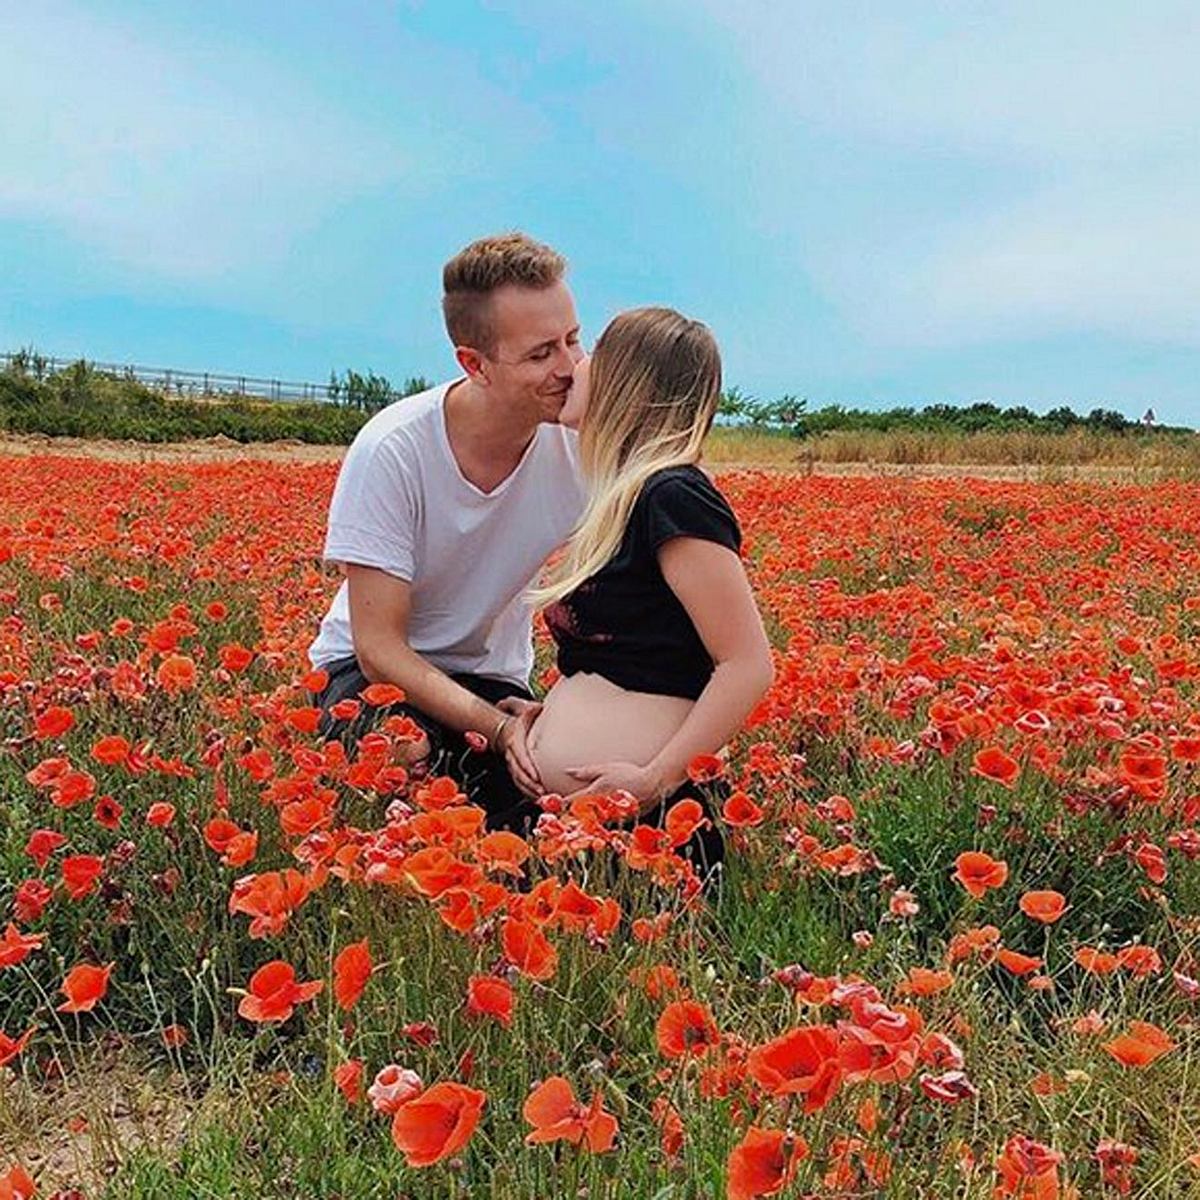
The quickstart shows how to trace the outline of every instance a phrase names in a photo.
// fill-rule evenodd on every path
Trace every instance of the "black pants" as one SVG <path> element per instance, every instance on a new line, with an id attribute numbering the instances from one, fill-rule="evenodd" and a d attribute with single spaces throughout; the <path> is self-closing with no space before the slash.
<path id="1" fill-rule="evenodd" d="M 322 713 L 319 731 L 324 738 L 338 738 L 350 749 L 373 725 L 387 715 L 406 715 L 416 722 L 426 734 L 431 748 L 429 763 L 435 773 L 451 775 L 459 781 L 471 801 L 486 810 L 488 828 L 523 832 L 536 821 L 541 809 L 521 793 L 509 774 L 504 757 L 489 750 L 481 752 L 470 749 L 461 733 L 451 729 L 406 702 L 377 709 L 364 705 L 359 716 L 348 722 L 331 717 L 328 710 L 343 699 L 355 699 L 370 684 L 353 655 L 327 665 L 329 682 L 317 700 Z M 469 674 L 454 674 L 449 677 L 468 691 L 492 704 L 511 697 L 533 700 L 529 690 L 506 680 Z"/>
<path id="2" fill-rule="evenodd" d="M 430 769 L 457 778 L 471 800 L 486 811 L 488 828 L 527 833 L 542 810 L 519 790 L 508 770 L 504 757 L 489 751 L 471 751 L 461 733 L 454 731 L 407 703 L 380 708 L 365 706 L 352 721 L 337 720 L 328 710 L 342 699 L 356 699 L 369 683 L 354 656 L 350 656 L 326 666 L 330 681 L 317 700 L 322 713 L 319 731 L 323 737 L 341 739 L 349 749 L 383 716 L 399 714 L 409 716 L 423 729 L 430 743 Z M 707 828 L 700 830 L 678 851 L 691 859 L 702 878 L 724 860 L 724 840 L 715 821 Z M 453 674 L 452 680 L 493 705 L 510 696 L 533 700 L 531 692 L 508 681 L 470 674 Z M 688 782 L 639 820 L 641 824 L 660 825 L 670 807 L 681 799 L 697 799 L 711 821 L 714 815 L 704 791 Z"/>

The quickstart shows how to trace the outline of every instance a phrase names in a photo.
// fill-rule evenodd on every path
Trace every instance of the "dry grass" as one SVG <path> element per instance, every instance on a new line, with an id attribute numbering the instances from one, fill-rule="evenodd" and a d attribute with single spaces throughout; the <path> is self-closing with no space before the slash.
<path id="1" fill-rule="evenodd" d="M 1058 434 L 1023 432 L 985 432 L 981 433 L 837 431 L 800 441 L 784 435 L 749 429 L 717 428 L 710 439 L 706 453 L 712 463 L 758 464 L 807 470 L 829 465 L 920 467 L 949 466 L 1069 468 L 1079 466 L 1133 471 L 1159 477 L 1194 477 L 1200 474 L 1200 434 L 1112 435 L 1079 430 Z"/>

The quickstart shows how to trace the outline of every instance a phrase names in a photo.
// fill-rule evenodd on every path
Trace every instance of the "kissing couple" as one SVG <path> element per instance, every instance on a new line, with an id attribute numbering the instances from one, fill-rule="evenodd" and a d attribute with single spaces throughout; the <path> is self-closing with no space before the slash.
<path id="1" fill-rule="evenodd" d="M 542 795 L 627 792 L 637 800 L 640 822 L 654 824 L 682 796 L 704 800 L 687 778 L 693 759 L 722 750 L 774 679 L 771 651 L 740 556 L 741 530 L 729 503 L 698 463 L 722 393 L 719 347 L 706 326 L 663 306 L 634 309 L 614 317 L 586 356 L 563 256 L 521 232 L 474 241 L 446 264 L 443 274 L 445 323 L 461 376 L 380 410 L 361 428 L 343 461 L 331 502 L 324 553 L 345 575 L 308 653 L 329 678 L 320 696 L 324 733 L 352 743 L 384 714 L 402 712 L 421 728 L 409 760 L 453 773 L 460 763 L 467 796 L 486 811 L 488 827 L 524 830 L 536 820 Z M 540 610 L 557 648 L 557 680 L 540 702 L 531 691 L 533 614 Z M 703 871 L 724 855 L 720 833 L 708 825 L 685 848 Z M 370 683 L 401 687 L 405 702 L 380 710 L 353 703 Z"/>

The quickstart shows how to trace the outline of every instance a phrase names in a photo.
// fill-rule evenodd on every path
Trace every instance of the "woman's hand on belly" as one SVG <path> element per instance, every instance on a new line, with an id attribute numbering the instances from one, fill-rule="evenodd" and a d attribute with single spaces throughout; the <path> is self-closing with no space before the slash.
<path id="1" fill-rule="evenodd" d="M 618 791 L 624 791 L 635 797 L 639 804 L 639 816 L 651 810 L 664 798 L 665 789 L 664 781 L 649 768 L 626 762 L 601 763 L 566 768 L 566 773 L 580 786 L 566 798 L 585 794 L 608 795 Z"/>

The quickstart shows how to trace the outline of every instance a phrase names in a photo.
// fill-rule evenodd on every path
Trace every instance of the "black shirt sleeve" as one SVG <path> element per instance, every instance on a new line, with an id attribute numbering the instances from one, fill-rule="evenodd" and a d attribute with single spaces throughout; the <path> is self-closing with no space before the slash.
<path id="1" fill-rule="evenodd" d="M 737 520 L 727 500 L 699 468 L 681 468 L 677 470 L 666 470 L 651 478 L 644 487 L 639 503 L 643 509 L 642 518 L 646 550 L 654 554 L 662 544 L 676 537 L 692 537 L 715 542 L 740 554 L 741 533 Z"/>

